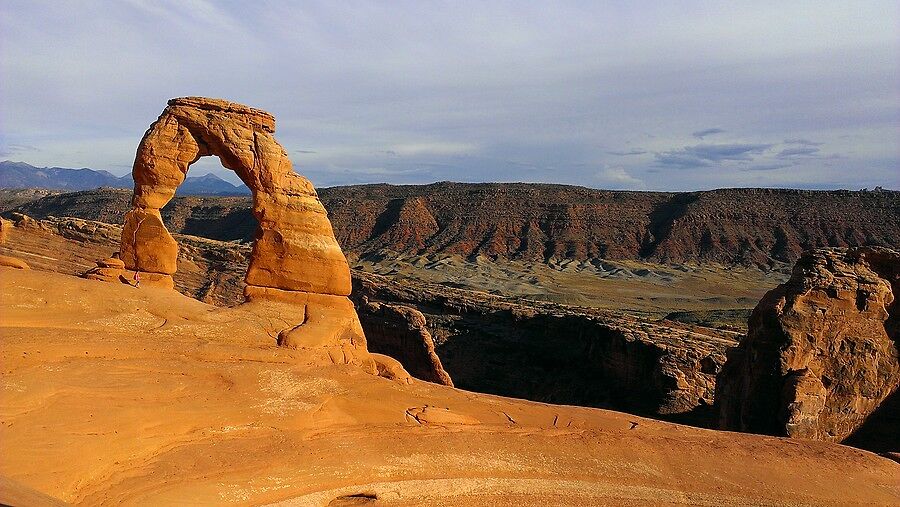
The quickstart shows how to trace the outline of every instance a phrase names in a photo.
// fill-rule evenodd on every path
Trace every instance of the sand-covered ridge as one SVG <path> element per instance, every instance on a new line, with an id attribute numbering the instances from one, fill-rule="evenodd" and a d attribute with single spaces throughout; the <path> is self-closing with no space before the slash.
<path id="1" fill-rule="evenodd" d="M 838 445 L 696 429 L 608 411 L 547 405 L 477 394 L 417 381 L 409 385 L 368 374 L 352 366 L 315 366 L 301 352 L 279 348 L 270 333 L 280 316 L 260 307 L 215 308 L 168 290 L 103 283 L 58 274 L 0 268 L 0 351 L 3 365 L 0 404 L 0 472 L 5 482 L 76 504 L 103 505 L 241 504 L 324 505 L 330 504 L 433 505 L 893 505 L 900 503 L 900 465 L 870 453 Z"/>

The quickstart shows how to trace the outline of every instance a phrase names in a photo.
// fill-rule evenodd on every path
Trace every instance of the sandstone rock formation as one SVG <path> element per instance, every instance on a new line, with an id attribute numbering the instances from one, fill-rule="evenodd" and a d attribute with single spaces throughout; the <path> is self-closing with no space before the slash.
<path id="1" fill-rule="evenodd" d="M 421 312 L 409 306 L 368 301 L 366 295 L 358 298 L 359 315 L 366 333 L 367 341 L 372 352 L 379 352 L 398 359 L 413 376 L 420 379 L 453 387 L 451 376 L 445 370 L 439 357 L 436 352 L 433 339 L 426 325 L 426 318 Z"/>
<path id="2" fill-rule="evenodd" d="M 725 350 L 737 344 L 737 333 L 651 319 L 630 317 L 602 310 L 522 300 L 416 281 L 408 278 L 394 278 L 353 270 L 353 295 L 369 351 L 396 357 L 415 378 L 446 384 L 442 371 L 460 388 L 547 402 L 612 408 L 648 416 L 706 425 L 706 413 L 713 400 L 716 373 L 725 361 Z M 82 272 L 118 245 L 122 227 L 74 218 L 53 218 L 30 222 L 34 227 L 16 228 L 10 251 L 32 254 L 34 268 L 68 274 Z M 180 246 L 176 287 L 182 293 L 219 306 L 236 306 L 243 302 L 243 278 L 252 249 L 249 245 L 176 234 Z M 301 323 L 302 306 L 287 306 L 284 313 L 294 319 L 273 332 L 273 342 Z"/>
<path id="3" fill-rule="evenodd" d="M 29 269 L 29 265 L 25 262 L 14 257 L 4 255 L 0 255 L 0 266 L 12 267 L 19 269 Z M 10 228 L 14 226 L 10 221 L 0 218 L 0 245 L 2 245 L 6 240 L 9 234 Z"/>
<path id="4" fill-rule="evenodd" d="M 416 377 L 432 380 L 436 366 L 422 347 L 422 334 L 427 331 L 443 368 L 457 388 L 552 403 L 612 408 L 642 415 L 707 426 L 716 424 L 711 409 L 714 402 L 716 375 L 725 361 L 727 349 L 736 345 L 736 334 L 668 322 L 655 322 L 599 310 L 532 301 L 515 301 L 508 298 L 405 279 L 401 281 L 354 270 L 354 298 L 374 349 L 396 356 Z"/>
<path id="5" fill-rule="evenodd" d="M 245 279 L 245 294 L 249 306 L 262 301 L 273 301 L 293 306 L 294 323 L 278 333 L 278 344 L 289 348 L 317 350 L 326 354 L 332 362 L 359 364 L 374 372 L 376 364 L 367 352 L 365 338 L 352 304 L 347 298 L 351 290 L 349 266 L 336 240 L 325 210 L 308 180 L 294 172 L 286 152 L 273 136 L 275 129 L 275 118 L 264 111 L 217 99 L 187 97 L 169 100 L 168 106 L 145 134 L 138 148 L 132 172 L 135 184 L 131 210 L 125 215 L 120 253 L 126 269 L 137 271 L 142 284 L 174 287 L 173 275 L 177 270 L 178 244 L 165 227 L 160 211 L 173 197 L 178 186 L 184 181 L 190 165 L 202 156 L 216 155 L 225 167 L 234 171 L 253 193 L 253 214 L 259 224 Z"/>
<path id="6" fill-rule="evenodd" d="M 754 310 L 749 322 L 749 334 L 732 353 L 718 379 L 716 398 L 722 428 L 829 441 L 843 441 L 851 436 L 856 444 L 868 448 L 897 451 L 900 447 L 900 405 L 894 400 L 900 380 L 900 307 L 895 299 L 900 289 L 900 252 L 873 246 L 846 249 L 823 249 L 807 253 L 796 264 L 791 279 L 768 293 Z M 882 425 L 893 425 L 893 431 L 884 432 L 879 428 L 865 428 L 867 420 L 882 407 L 896 413 L 879 415 Z M 877 441 L 887 435 L 892 441 Z M 867 437 L 862 431 L 877 437 Z"/>
<path id="7" fill-rule="evenodd" d="M 171 200 L 177 188 L 184 180 L 190 165 L 202 156 L 217 155 L 225 167 L 233 170 L 253 192 L 253 213 L 259 224 L 254 249 L 246 279 L 249 286 L 341 296 L 348 296 L 351 288 L 348 263 L 335 239 L 330 223 L 311 183 L 292 171 L 292 164 L 285 151 L 274 138 L 275 119 L 266 112 L 221 100 L 190 97 L 170 100 L 168 106 L 142 139 L 136 155 L 133 171 L 135 185 L 132 210 L 125 217 L 121 255 L 128 269 L 171 276 L 176 270 L 177 245 L 163 224 L 159 210 Z"/>
<path id="8" fill-rule="evenodd" d="M 306 365 L 304 352 L 276 346 L 271 336 L 283 327 L 274 318 L 246 306 L 216 308 L 170 290 L 133 288 L 40 271 L 0 268 L 0 444 L 0 503 L 15 505 L 55 505 L 53 497 L 71 505 L 273 505 L 289 506 L 364 505 L 496 506 L 693 505 L 738 506 L 896 506 L 900 501 L 898 464 L 868 452 L 826 442 L 785 440 L 755 435 L 702 430 L 610 411 L 530 402 L 475 393 L 424 382 L 393 382 L 346 367 Z"/>
<path id="9" fill-rule="evenodd" d="M 118 282 L 122 281 L 128 283 L 128 278 L 126 275 L 124 262 L 119 257 L 118 251 L 110 257 L 97 261 L 97 266 L 93 268 L 81 275 L 83 278 L 109 282 Z"/>

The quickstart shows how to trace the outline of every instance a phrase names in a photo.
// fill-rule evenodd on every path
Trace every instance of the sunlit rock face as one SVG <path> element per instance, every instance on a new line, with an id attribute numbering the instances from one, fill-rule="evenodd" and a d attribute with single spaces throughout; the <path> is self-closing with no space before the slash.
<path id="1" fill-rule="evenodd" d="M 254 248 L 246 278 L 247 285 L 341 296 L 349 295 L 351 287 L 347 262 L 337 242 L 323 207 L 310 181 L 295 173 L 285 150 L 274 138 L 275 120 L 270 114 L 260 110 L 218 99 L 189 97 L 172 99 L 157 121 L 153 123 L 140 142 L 133 167 L 134 187 L 133 209 L 126 215 L 122 240 L 121 256 L 128 269 L 171 276 L 176 270 L 177 245 L 162 223 L 160 210 L 174 195 L 176 189 L 185 179 L 189 166 L 202 156 L 217 155 L 224 166 L 234 171 L 254 194 L 253 212 L 259 224 Z"/>
<path id="2" fill-rule="evenodd" d="M 822 249 L 807 253 L 797 262 L 790 280 L 769 292 L 758 305 L 750 318 L 748 337 L 732 352 L 718 380 L 716 400 L 720 408 L 720 421 L 723 428 L 829 441 L 853 440 L 855 445 L 882 450 L 897 450 L 897 432 L 881 431 L 880 427 L 898 420 L 897 388 L 900 383 L 900 355 L 898 351 L 900 312 L 895 299 L 900 283 L 900 253 L 890 249 L 875 247 L 857 247 L 846 249 Z"/>
<path id="3" fill-rule="evenodd" d="M 178 186 L 184 182 L 190 165 L 203 156 L 216 155 L 225 167 L 234 171 L 253 193 L 253 210 L 258 226 L 246 276 L 245 295 L 248 307 L 275 314 L 286 322 L 277 336 L 278 344 L 287 348 L 318 351 L 315 355 L 335 363 L 357 364 L 372 372 L 377 371 L 377 361 L 367 351 L 365 338 L 353 305 L 347 297 L 352 290 L 348 263 L 336 240 L 325 210 L 309 180 L 294 172 L 286 151 L 274 138 L 275 118 L 267 112 L 222 100 L 197 97 L 171 99 L 160 117 L 150 127 L 140 142 L 133 167 L 134 189 L 132 208 L 125 216 L 121 240 L 120 257 L 129 278 L 136 283 L 173 288 L 178 256 L 178 245 L 163 223 L 160 211 L 173 197 Z M 277 312 L 276 307 L 289 309 Z"/>

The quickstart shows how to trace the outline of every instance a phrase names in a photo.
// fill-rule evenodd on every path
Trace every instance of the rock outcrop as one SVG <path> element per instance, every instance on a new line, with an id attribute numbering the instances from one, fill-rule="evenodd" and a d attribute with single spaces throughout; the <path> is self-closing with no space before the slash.
<path id="1" fill-rule="evenodd" d="M 370 350 L 398 359 L 413 376 L 420 379 L 453 387 L 452 379 L 445 369 L 436 351 L 433 339 L 427 327 L 426 318 L 421 312 L 410 306 L 369 301 L 366 296 L 356 297 L 360 318 L 367 337 Z"/>
<path id="2" fill-rule="evenodd" d="M 725 360 L 725 351 L 737 344 L 737 333 L 669 321 L 630 317 L 603 310 L 522 300 L 416 281 L 408 278 L 394 278 L 353 270 L 353 299 L 370 352 L 387 354 L 397 359 L 416 378 L 477 391 L 548 402 L 614 408 L 650 416 L 707 425 L 706 413 L 713 402 L 715 375 Z M 83 272 L 117 245 L 122 227 L 72 218 L 52 218 L 33 222 L 34 227 L 16 229 L 11 251 L 34 253 L 36 269 L 70 274 Z M 250 245 L 176 234 L 180 246 L 176 289 L 197 299 L 220 306 L 240 306 L 244 275 L 251 252 Z M 294 305 L 284 312 L 295 320 L 303 311 Z M 300 323 L 283 326 L 272 338 Z M 50 257 L 47 252 L 66 252 Z"/>
<path id="3" fill-rule="evenodd" d="M 900 309 L 895 299 L 900 289 L 900 253 L 886 248 L 857 247 L 848 249 L 821 249 L 807 253 L 796 264 L 791 279 L 768 293 L 754 310 L 749 321 L 749 334 L 732 353 L 718 378 L 716 401 L 719 406 L 721 426 L 726 429 L 830 441 L 852 440 L 855 445 L 876 450 L 900 451 L 900 407 L 896 399 L 900 376 L 900 333 Z M 883 431 L 885 425 L 894 431 Z"/>
<path id="4" fill-rule="evenodd" d="M 615 412 L 500 398 L 423 382 L 410 384 L 388 357 L 378 369 L 395 383 L 349 368 L 306 365 L 304 352 L 273 346 L 271 333 L 279 328 L 271 318 L 245 307 L 216 308 L 167 289 L 138 289 L 35 270 L 5 270 L 0 277 L 0 415 L 0 503 L 14 505 L 104 505 L 325 505 L 555 506 L 634 505 L 897 506 L 900 501 L 899 465 L 874 454 L 827 442 L 786 440 L 756 435 L 707 431 Z"/>
<path id="5" fill-rule="evenodd" d="M 136 271 L 141 284 L 174 288 L 173 275 L 177 270 L 178 245 L 163 223 L 161 209 L 174 197 L 177 187 L 184 182 L 190 165 L 203 156 L 215 155 L 244 182 L 253 194 L 253 213 L 258 225 L 246 275 L 244 292 L 248 306 L 259 308 L 262 301 L 290 305 L 293 309 L 287 313 L 294 320 L 277 335 L 278 344 L 287 348 L 316 350 L 335 363 L 359 364 L 374 372 L 377 364 L 367 352 L 364 334 L 352 304 L 347 297 L 351 290 L 349 266 L 336 240 L 325 210 L 309 180 L 294 172 L 286 151 L 274 138 L 275 118 L 264 111 L 217 99 L 187 97 L 170 100 L 166 108 L 145 134 L 138 148 L 132 173 L 135 183 L 131 209 L 125 216 L 121 239 L 120 256 L 126 269 Z"/>
<path id="6" fill-rule="evenodd" d="M 364 255 L 385 250 L 410 254 L 451 254 L 543 262 L 564 259 L 647 260 L 664 263 L 708 262 L 773 267 L 795 262 L 804 250 L 822 247 L 846 247 L 866 244 L 900 248 L 900 191 L 814 191 L 783 189 L 731 189 L 677 193 L 609 191 L 562 185 L 507 183 L 468 184 L 443 182 L 427 185 L 363 185 L 320 189 L 319 195 L 330 214 L 338 239 L 346 251 Z"/>
<path id="7" fill-rule="evenodd" d="M 435 371 L 419 336 L 428 331 L 441 365 L 457 388 L 550 403 L 610 408 L 653 417 L 704 426 L 715 425 L 713 409 L 716 375 L 726 359 L 726 351 L 737 344 L 737 334 L 666 321 L 655 322 L 601 310 L 532 301 L 517 301 L 487 293 L 463 290 L 406 279 L 400 280 L 354 270 L 354 297 L 374 350 L 383 351 L 401 360 L 407 370 L 422 379 L 422 373 Z"/>
<path id="8" fill-rule="evenodd" d="M 124 263 L 119 257 L 118 251 L 110 257 L 97 261 L 97 266 L 80 275 L 84 278 L 109 282 L 117 282 L 134 283 L 128 281 Z"/>
<path id="9" fill-rule="evenodd" d="M 26 262 L 12 256 L 0 255 L 0 266 L 10 267 L 20 269 L 29 269 L 29 266 Z M 10 230 L 13 225 L 13 223 L 7 220 L 0 218 L 0 245 L 6 242 Z"/>
<path id="10" fill-rule="evenodd" d="M 172 198 L 177 188 L 184 180 L 190 165 L 202 156 L 217 155 L 225 167 L 235 171 L 253 193 L 253 213 L 259 225 L 246 279 L 248 286 L 340 296 L 348 296 L 351 290 L 349 268 L 313 186 L 307 179 L 293 172 L 292 164 L 285 151 L 274 138 L 275 119 L 266 112 L 221 100 L 190 97 L 170 100 L 169 105 L 144 136 L 138 149 L 133 170 L 135 185 L 132 210 L 125 217 L 121 256 L 128 269 L 171 276 L 176 270 L 177 245 L 163 224 L 160 211 Z"/>

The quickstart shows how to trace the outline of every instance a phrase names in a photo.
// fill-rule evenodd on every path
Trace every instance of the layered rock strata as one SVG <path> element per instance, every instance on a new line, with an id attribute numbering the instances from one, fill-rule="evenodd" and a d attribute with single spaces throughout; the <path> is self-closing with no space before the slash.
<path id="1" fill-rule="evenodd" d="M 798 262 L 789 281 L 768 293 L 753 311 L 749 323 L 749 334 L 730 355 L 718 381 L 716 398 L 719 406 L 721 427 L 727 429 L 830 441 L 848 441 L 867 449 L 900 451 L 900 404 L 896 398 L 900 377 L 900 354 L 898 350 L 900 309 L 895 299 L 900 285 L 900 252 L 880 247 L 856 247 L 847 249 L 822 249 L 807 253 Z"/>
<path id="2" fill-rule="evenodd" d="M 429 185 L 373 185 L 321 188 L 317 191 L 344 251 L 364 257 L 390 251 L 410 255 L 434 254 L 507 259 L 554 264 L 566 259 L 584 262 L 638 260 L 669 264 L 702 263 L 756 266 L 788 270 L 804 251 L 821 247 L 846 247 L 871 244 L 900 249 L 900 191 L 818 191 L 779 189 L 729 189 L 683 193 L 607 191 L 560 185 L 504 183 L 472 184 L 442 182 Z M 256 226 L 249 197 L 177 197 L 161 212 L 170 231 L 222 240 L 252 239 Z M 68 216 L 119 224 L 131 195 L 117 189 L 101 189 L 57 195 L 27 197 L 0 192 L 0 210 L 6 206 L 38 218 Z"/>

